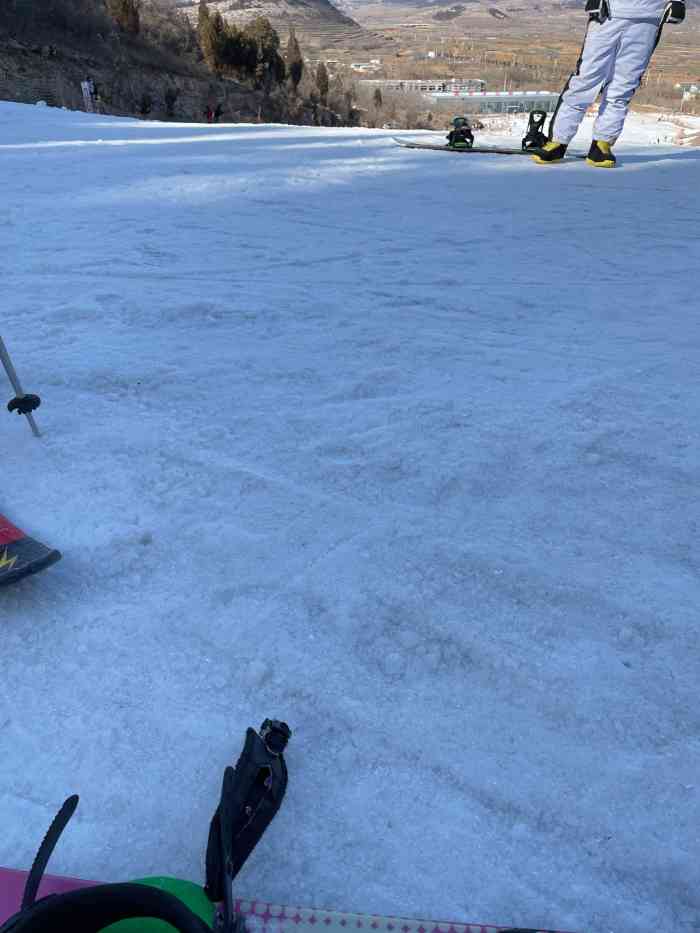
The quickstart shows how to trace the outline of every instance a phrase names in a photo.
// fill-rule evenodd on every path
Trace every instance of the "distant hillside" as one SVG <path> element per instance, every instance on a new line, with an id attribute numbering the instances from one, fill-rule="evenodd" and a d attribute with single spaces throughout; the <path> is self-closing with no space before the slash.
<path id="1" fill-rule="evenodd" d="M 226 20 L 242 26 L 256 15 L 266 16 L 284 41 L 293 26 L 302 44 L 321 44 L 325 47 L 336 45 L 361 47 L 371 36 L 349 16 L 343 13 L 327 0 L 207 0 L 210 12 L 219 11 Z M 196 20 L 199 0 L 180 0 L 176 6 L 186 13 L 191 20 Z"/>
<path id="2" fill-rule="evenodd" d="M 510 15 L 526 14 L 557 10 L 574 11 L 579 10 L 583 12 L 585 5 L 585 0 L 507 0 L 503 3 L 496 0 L 458 0 L 458 5 L 464 5 L 469 9 L 498 10 Z M 349 12 L 367 6 L 370 2 L 372 6 L 400 7 L 422 9 L 450 6 L 450 0 L 338 0 L 338 5 Z M 700 9 L 700 0 L 685 0 L 688 8 Z"/>
<path id="3" fill-rule="evenodd" d="M 338 93 L 322 103 L 307 96 L 304 89 L 291 94 L 282 61 L 277 69 L 253 36 L 247 39 L 252 59 L 215 71 L 204 57 L 193 25 L 176 4 L 165 0 L 140 0 L 137 25 L 127 32 L 120 21 L 108 15 L 105 0 L 44 0 L 30 5 L 22 0 L 0 0 L 0 100 L 35 103 L 114 114 L 137 115 L 153 119 L 197 121 L 205 119 L 207 110 L 216 111 L 225 123 L 258 120 L 334 126 L 352 118 L 350 105 Z M 82 83 L 88 74 L 94 83 L 93 97 L 83 95 Z"/>

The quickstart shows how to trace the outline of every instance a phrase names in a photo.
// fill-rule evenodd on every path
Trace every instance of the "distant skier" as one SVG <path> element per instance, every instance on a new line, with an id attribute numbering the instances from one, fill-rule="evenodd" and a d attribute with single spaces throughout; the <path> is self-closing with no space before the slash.
<path id="1" fill-rule="evenodd" d="M 219 123 L 221 117 L 223 113 L 223 109 L 222 104 L 218 103 L 214 111 L 213 118 L 215 123 Z"/>
<path id="2" fill-rule="evenodd" d="M 561 161 L 587 110 L 602 90 L 598 114 L 593 129 L 593 139 L 586 161 L 596 167 L 613 168 L 616 160 L 611 148 L 620 136 L 631 100 L 641 81 L 666 23 L 681 23 L 685 17 L 685 0 L 587 0 L 586 10 L 589 14 L 589 22 L 576 71 L 569 79 L 560 97 L 549 127 L 549 140 L 533 159 L 540 164 L 549 164 Z"/>
<path id="3" fill-rule="evenodd" d="M 93 112 L 94 108 L 94 100 L 95 86 L 90 76 L 86 76 L 86 79 L 81 84 L 81 86 L 86 112 Z"/>

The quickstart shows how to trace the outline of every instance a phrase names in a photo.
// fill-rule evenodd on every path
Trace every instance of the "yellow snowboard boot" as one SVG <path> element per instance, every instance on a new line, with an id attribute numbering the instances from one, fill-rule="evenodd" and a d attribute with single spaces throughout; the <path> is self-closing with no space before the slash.
<path id="1" fill-rule="evenodd" d="M 613 168 L 616 164 L 616 159 L 611 149 L 611 144 L 605 141 L 593 140 L 588 154 L 586 160 L 587 163 L 595 167 L 608 168 Z"/>
<path id="2" fill-rule="evenodd" d="M 567 149 L 567 145 L 556 140 L 552 140 L 545 143 L 543 147 L 535 154 L 532 157 L 534 161 L 540 164 L 550 164 L 562 161 Z"/>

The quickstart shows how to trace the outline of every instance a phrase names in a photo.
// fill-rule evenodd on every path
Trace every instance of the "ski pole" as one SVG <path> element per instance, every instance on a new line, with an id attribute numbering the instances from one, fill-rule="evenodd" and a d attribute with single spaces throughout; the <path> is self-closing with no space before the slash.
<path id="1" fill-rule="evenodd" d="M 41 435 L 34 419 L 32 413 L 40 404 L 39 396 L 25 394 L 22 389 L 17 375 L 2 337 L 0 335 L 0 356 L 9 380 L 17 396 L 8 403 L 7 407 L 10 412 L 15 410 L 20 414 L 25 415 L 35 436 L 40 437 Z"/>

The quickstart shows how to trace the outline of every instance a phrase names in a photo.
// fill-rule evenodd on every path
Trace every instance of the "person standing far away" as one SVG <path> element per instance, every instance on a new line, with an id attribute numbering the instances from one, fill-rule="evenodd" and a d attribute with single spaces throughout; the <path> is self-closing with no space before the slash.
<path id="1" fill-rule="evenodd" d="M 87 75 L 85 80 L 81 82 L 81 88 L 86 111 L 92 113 L 93 111 L 93 102 L 94 86 L 90 77 Z"/>
<path id="2" fill-rule="evenodd" d="M 539 152 L 531 158 L 540 165 L 561 162 L 587 110 L 602 90 L 598 114 L 593 127 L 593 139 L 585 162 L 595 167 L 612 168 L 616 162 L 612 149 L 622 131 L 632 97 L 639 86 L 660 39 L 664 25 L 682 23 L 685 17 L 685 0 L 587 0 L 585 9 L 590 16 L 580 57 L 575 71 L 565 85 L 549 125 L 548 140 Z"/>

